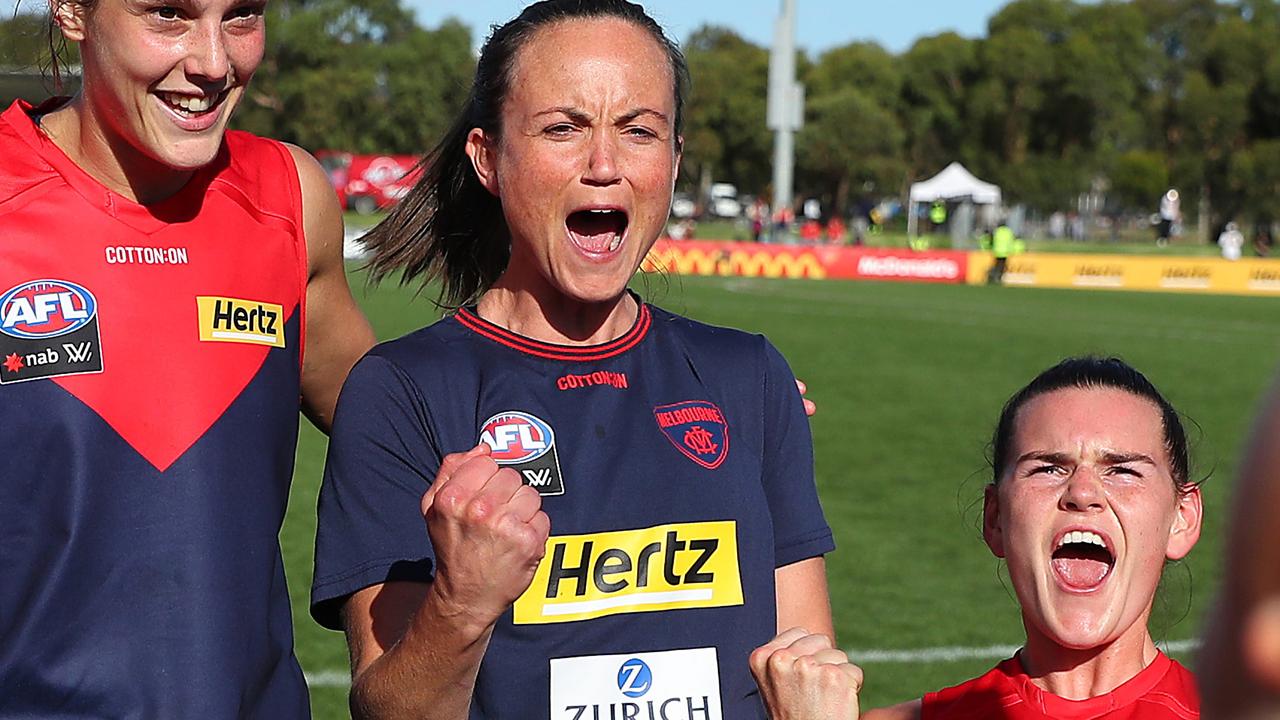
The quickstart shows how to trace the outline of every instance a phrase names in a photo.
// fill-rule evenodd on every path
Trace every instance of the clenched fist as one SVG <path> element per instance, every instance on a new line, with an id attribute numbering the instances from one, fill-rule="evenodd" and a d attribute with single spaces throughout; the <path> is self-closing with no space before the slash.
<path id="1" fill-rule="evenodd" d="M 859 717 L 858 694 L 863 682 L 862 669 L 850 663 L 845 652 L 833 647 L 831 639 L 825 635 L 811 634 L 800 628 L 793 628 L 782 633 L 752 653 L 749 662 L 769 715 L 774 720 L 855 720 Z"/>
<path id="2" fill-rule="evenodd" d="M 492 625 L 528 587 L 545 550 L 551 523 L 541 508 L 541 498 L 536 490 L 523 484 L 515 470 L 501 468 L 489 456 L 489 446 L 482 444 L 466 452 L 451 454 L 445 457 L 434 483 L 423 498 L 421 508 L 436 557 L 437 568 L 431 590 L 456 620 L 469 621 L 482 628 Z"/>

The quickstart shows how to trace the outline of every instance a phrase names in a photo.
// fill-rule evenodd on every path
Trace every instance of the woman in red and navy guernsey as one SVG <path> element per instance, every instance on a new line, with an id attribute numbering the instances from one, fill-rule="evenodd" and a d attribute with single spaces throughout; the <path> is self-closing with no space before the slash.
<path id="1" fill-rule="evenodd" d="M 263 3 L 256 0 L 207 0 L 150 4 L 126 0 L 55 1 L 51 21 L 81 50 L 82 91 L 35 107 L 20 101 L 0 114 L 0 406 L 12 423 L 0 437 L 0 717 L 121 718 L 303 718 L 309 714 L 307 689 L 293 652 L 289 601 L 277 539 L 291 482 L 299 405 L 325 429 L 346 371 L 372 343 L 372 334 L 348 291 L 341 259 L 341 213 L 318 163 L 296 148 L 224 128 L 264 53 Z"/>
<path id="2" fill-rule="evenodd" d="M 765 714 L 746 665 L 749 652 L 786 626 L 831 634 L 823 555 L 834 547 L 815 492 L 810 431 L 792 375 L 782 357 L 763 337 L 700 324 L 644 303 L 625 288 L 667 220 L 681 149 L 684 58 L 641 7 L 621 0 L 552 0 L 532 5 L 492 34 L 482 50 L 468 107 L 428 162 L 423 180 L 372 237 L 375 271 L 440 277 L 456 313 L 427 328 L 376 348 L 354 368 L 340 398 L 321 496 L 312 610 L 322 625 L 346 630 L 353 664 L 352 708 L 357 717 L 480 718 L 755 718 Z"/>
<path id="3" fill-rule="evenodd" d="M 1020 606 L 1027 640 L 1020 651 L 982 676 L 895 707 L 864 713 L 869 720 L 1189 720 L 1200 717 L 1199 695 L 1191 672 L 1156 648 L 1147 624 L 1165 562 L 1183 558 L 1198 541 L 1203 513 L 1199 487 L 1189 480 L 1187 441 L 1177 411 L 1141 373 L 1116 358 L 1069 358 L 1042 373 L 1006 403 L 992 440 L 993 479 L 985 494 L 983 532 L 990 550 L 1005 561 Z M 793 631 L 784 633 L 752 655 L 752 666 L 769 706 L 780 708 L 777 718 L 856 718 L 861 673 L 826 639 Z"/>

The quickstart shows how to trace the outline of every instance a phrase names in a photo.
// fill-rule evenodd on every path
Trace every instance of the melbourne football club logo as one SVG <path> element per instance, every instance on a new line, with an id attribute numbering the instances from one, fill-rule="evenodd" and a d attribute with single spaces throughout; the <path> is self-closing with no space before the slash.
<path id="1" fill-rule="evenodd" d="M 0 384 L 77 374 L 102 372 L 97 299 L 86 287 L 64 280 L 45 279 L 22 283 L 0 294 Z"/>
<path id="2" fill-rule="evenodd" d="M 728 426 L 723 414 L 715 404 L 704 400 L 691 400 L 655 407 L 654 413 L 658 426 L 677 449 L 696 463 L 708 469 L 717 469 L 727 456 L 729 441 Z"/>
<path id="3" fill-rule="evenodd" d="M 540 495 L 563 495 L 565 490 L 555 445 L 555 433 L 549 423 L 531 414 L 518 411 L 506 411 L 493 416 L 483 423 L 480 430 L 480 441 L 491 448 L 491 458 L 500 465 L 511 467 L 519 472 L 524 483 L 536 489 Z"/>

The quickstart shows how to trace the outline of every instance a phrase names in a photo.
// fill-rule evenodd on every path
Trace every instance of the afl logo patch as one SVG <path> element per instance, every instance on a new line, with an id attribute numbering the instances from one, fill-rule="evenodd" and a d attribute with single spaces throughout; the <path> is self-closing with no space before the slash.
<path id="1" fill-rule="evenodd" d="M 72 333 L 93 321 L 97 310 L 96 300 L 91 292 L 79 284 L 58 280 L 39 280 L 22 284 L 10 289 L 0 296 L 0 331 L 14 338 L 29 339 L 49 339 Z"/>
<path id="2" fill-rule="evenodd" d="M 564 493 L 564 486 L 555 445 L 555 433 L 550 424 L 534 415 L 519 411 L 506 411 L 492 416 L 481 425 L 479 441 L 489 446 L 491 450 L 490 457 L 499 465 L 511 467 L 519 472 L 524 483 L 533 487 L 542 495 L 560 495 Z"/>
<path id="3" fill-rule="evenodd" d="M 103 372 L 97 301 L 94 295 L 84 286 L 65 280 L 44 279 L 26 282 L 11 288 L 0 295 L 0 385 L 70 375 Z"/>
<path id="4" fill-rule="evenodd" d="M 729 441 L 728 426 L 723 414 L 715 404 L 704 400 L 692 400 L 655 407 L 654 414 L 659 427 L 673 445 L 684 455 L 708 470 L 718 468 L 727 456 Z"/>

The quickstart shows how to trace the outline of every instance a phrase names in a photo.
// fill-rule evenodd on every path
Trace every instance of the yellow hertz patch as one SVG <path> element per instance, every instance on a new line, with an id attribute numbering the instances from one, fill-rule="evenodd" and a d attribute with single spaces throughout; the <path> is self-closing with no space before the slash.
<path id="1" fill-rule="evenodd" d="M 285 348 L 283 313 L 281 305 L 233 298 L 210 296 L 197 296 L 200 341 L 247 343 Z"/>
<path id="2" fill-rule="evenodd" d="M 546 553 L 529 588 L 514 604 L 515 625 L 571 622 L 625 613 L 742 605 L 743 599 L 734 520 L 663 525 L 642 529 L 548 538 Z"/>

